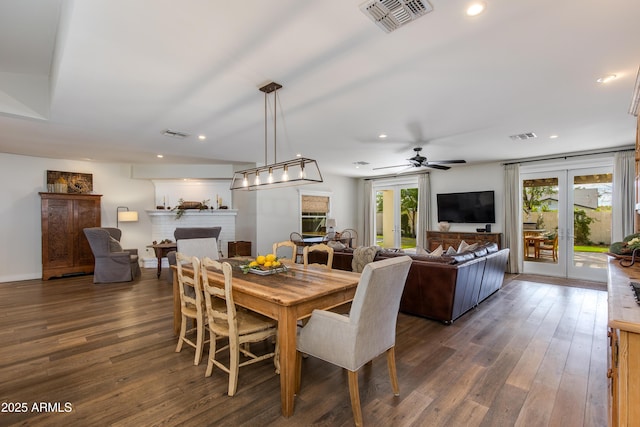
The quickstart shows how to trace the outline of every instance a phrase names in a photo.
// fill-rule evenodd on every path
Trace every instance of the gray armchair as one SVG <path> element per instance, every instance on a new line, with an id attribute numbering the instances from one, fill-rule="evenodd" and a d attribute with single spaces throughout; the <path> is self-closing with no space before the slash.
<path id="1" fill-rule="evenodd" d="M 324 310 L 314 310 L 308 322 L 299 332 L 297 343 L 297 366 L 296 389 L 300 388 L 300 373 L 303 353 L 324 360 L 347 370 L 350 394 L 355 423 L 357 426 L 362 425 L 362 419 L 358 383 L 358 370 L 364 365 L 383 353 L 387 352 L 387 363 L 394 395 L 399 395 L 395 361 L 395 349 L 396 325 L 400 301 L 403 291 L 405 281 L 413 260 L 407 256 L 401 256 L 367 264 L 364 268 L 356 291 L 349 315 L 347 316 Z"/>
<path id="2" fill-rule="evenodd" d="M 138 262 L 138 253 L 137 249 L 122 249 L 119 241 L 121 236 L 121 231 L 116 228 L 108 228 L 95 227 L 83 229 L 92 250 L 95 260 L 93 283 L 106 283 L 130 281 L 137 277 L 140 273 L 140 268 Z"/>

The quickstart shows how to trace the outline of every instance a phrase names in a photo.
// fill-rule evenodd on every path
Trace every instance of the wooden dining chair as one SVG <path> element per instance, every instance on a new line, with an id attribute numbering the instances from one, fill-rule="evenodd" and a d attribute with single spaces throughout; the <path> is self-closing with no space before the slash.
<path id="1" fill-rule="evenodd" d="M 296 346 L 297 350 L 296 365 L 296 391 L 300 394 L 302 355 L 307 354 L 348 370 L 348 380 L 352 409 L 356 426 L 361 426 L 363 422 L 359 393 L 358 378 L 359 369 L 386 351 L 388 369 L 394 395 L 399 395 L 399 388 L 396 371 L 395 354 L 396 325 L 400 302 L 406 278 L 413 260 L 407 256 L 401 256 L 370 263 L 363 270 L 348 316 L 324 310 L 314 310 L 308 322 L 299 332 Z"/>
<path id="2" fill-rule="evenodd" d="M 201 263 L 201 271 L 210 339 L 210 346 L 207 369 L 204 377 L 210 377 L 215 366 L 229 374 L 228 395 L 232 396 L 236 393 L 239 373 L 239 368 L 273 357 L 276 373 L 279 373 L 279 346 L 277 340 L 277 321 L 252 312 L 236 310 L 232 289 L 232 266 L 227 262 L 221 262 L 208 258 L 204 258 Z M 256 355 L 250 351 L 250 343 L 263 341 L 270 338 L 276 338 L 275 350 L 261 355 Z M 224 277 L 224 288 L 209 284 L 208 269 L 216 270 L 222 273 Z M 216 358 L 218 354 L 228 349 L 230 362 L 226 365 Z M 228 338 L 228 344 L 218 349 L 216 343 L 217 338 Z M 249 359 L 240 362 L 241 354 Z M 224 304 L 221 308 L 217 303 L 224 300 Z"/>
<path id="3" fill-rule="evenodd" d="M 331 269 L 333 260 L 334 250 L 326 244 L 320 243 L 322 244 L 317 244 L 309 246 L 305 246 L 303 252 L 303 263 L 306 268 L 309 264 L 309 253 L 317 251 L 320 252 L 325 252 L 327 255 L 327 261 L 325 265 L 329 269 Z M 320 264 L 318 263 L 311 263 L 314 264 Z"/>
<path id="4" fill-rule="evenodd" d="M 540 243 L 537 248 L 537 252 L 536 258 L 539 258 L 543 252 L 551 252 L 551 255 L 554 262 L 557 261 L 558 241 L 558 234 L 552 239 L 547 240 Z"/>
<path id="5" fill-rule="evenodd" d="M 297 263 L 301 263 L 303 258 L 303 249 L 305 245 L 301 234 L 297 232 L 293 232 L 291 233 L 290 234 L 290 241 L 292 241 L 297 246 L 295 262 Z"/>
<path id="6" fill-rule="evenodd" d="M 289 240 L 287 241 L 283 241 L 274 243 L 272 249 L 272 253 L 281 261 L 285 261 L 296 262 L 298 247 L 300 247 L 293 242 Z M 277 255 L 280 248 L 291 248 L 291 257 Z"/>
<path id="7" fill-rule="evenodd" d="M 205 320 L 205 315 L 203 295 L 200 277 L 200 260 L 196 257 L 190 257 L 178 252 L 176 254 L 176 264 L 177 276 L 180 299 L 181 321 L 181 327 L 177 346 L 175 351 L 180 352 L 184 343 L 195 349 L 194 365 L 199 365 L 202 356 L 204 344 Z M 193 269 L 193 274 L 186 275 L 182 267 L 189 264 Z M 187 329 L 188 319 L 193 321 L 195 327 Z M 195 332 L 195 341 L 188 337 Z"/>

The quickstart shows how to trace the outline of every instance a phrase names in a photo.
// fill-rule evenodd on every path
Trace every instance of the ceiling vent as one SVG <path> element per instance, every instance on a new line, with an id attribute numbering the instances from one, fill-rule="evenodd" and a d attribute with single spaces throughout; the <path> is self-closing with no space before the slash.
<path id="1" fill-rule="evenodd" d="M 174 131 L 170 129 L 167 129 L 162 132 L 163 135 L 172 137 L 174 138 L 183 139 L 189 136 L 190 135 L 184 132 Z"/>
<path id="2" fill-rule="evenodd" d="M 513 140 L 518 141 L 530 140 L 531 139 L 537 138 L 537 134 L 531 132 L 529 133 L 525 133 L 508 136 Z"/>
<path id="3" fill-rule="evenodd" d="M 406 24 L 413 21 L 421 16 L 430 12 L 434 9 L 427 0 L 370 0 L 360 5 L 361 11 L 366 15 L 379 27 L 388 33 L 393 31 Z"/>

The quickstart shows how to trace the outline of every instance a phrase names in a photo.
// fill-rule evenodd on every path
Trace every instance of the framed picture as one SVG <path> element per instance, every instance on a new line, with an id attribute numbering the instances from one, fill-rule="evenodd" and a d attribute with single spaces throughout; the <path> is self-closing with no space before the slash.
<path id="1" fill-rule="evenodd" d="M 93 190 L 92 174 L 74 172 L 54 171 L 47 170 L 47 188 L 49 192 L 74 193 L 80 194 L 87 193 L 91 193 Z"/>

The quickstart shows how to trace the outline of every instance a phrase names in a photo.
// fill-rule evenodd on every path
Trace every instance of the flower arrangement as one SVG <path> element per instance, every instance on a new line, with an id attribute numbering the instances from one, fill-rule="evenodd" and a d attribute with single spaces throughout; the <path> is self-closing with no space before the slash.
<path id="1" fill-rule="evenodd" d="M 286 271 L 286 266 L 279 261 L 275 255 L 270 253 L 271 254 L 257 256 L 255 260 L 253 260 L 246 264 L 239 266 L 245 274 L 253 270 L 256 272 L 266 272 L 266 273 L 282 271 Z"/>
<path id="2" fill-rule="evenodd" d="M 640 249 L 640 234 L 636 233 L 625 237 L 622 242 L 616 242 L 612 243 L 609 249 L 609 253 L 620 255 L 631 255 L 636 249 Z"/>

